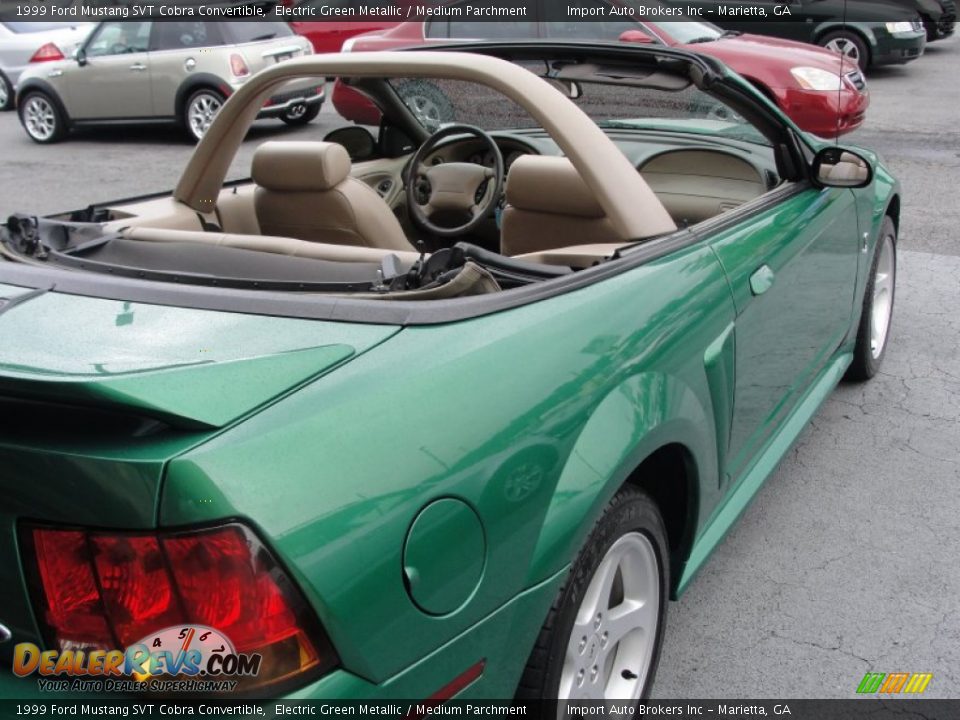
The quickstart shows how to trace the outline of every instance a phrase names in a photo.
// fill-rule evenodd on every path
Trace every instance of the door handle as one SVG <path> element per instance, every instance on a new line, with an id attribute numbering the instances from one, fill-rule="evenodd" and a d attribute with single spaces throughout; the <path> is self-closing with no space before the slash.
<path id="1" fill-rule="evenodd" d="M 146 70 L 146 65 L 142 63 L 135 63 L 129 66 L 131 71 L 142 71 Z"/>
<path id="2" fill-rule="evenodd" d="M 773 284 L 775 278 L 775 274 L 769 266 L 764 264 L 753 273 L 750 277 L 750 285 L 753 295 L 758 296 L 766 292 Z"/>

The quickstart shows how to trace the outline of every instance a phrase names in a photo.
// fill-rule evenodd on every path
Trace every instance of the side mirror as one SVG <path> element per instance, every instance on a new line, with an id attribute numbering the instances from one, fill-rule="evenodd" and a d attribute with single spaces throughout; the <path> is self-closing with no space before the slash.
<path id="1" fill-rule="evenodd" d="M 369 130 L 360 126 L 350 126 L 333 130 L 324 137 L 324 141 L 342 145 L 347 150 L 352 162 L 370 159 L 375 156 L 376 146 L 376 140 Z"/>
<path id="2" fill-rule="evenodd" d="M 632 30 L 627 30 L 620 34 L 618 39 L 620 42 L 640 44 L 650 44 L 654 43 L 654 38 L 640 30 L 630 29 Z"/>
<path id="3" fill-rule="evenodd" d="M 827 147 L 818 152 L 813 161 L 812 171 L 815 181 L 822 186 L 829 187 L 857 188 L 869 185 L 873 178 L 873 168 L 867 160 L 853 151 L 835 147 Z"/>
<path id="4" fill-rule="evenodd" d="M 80 47 L 73 51 L 73 56 L 79 66 L 84 67 L 88 62 L 87 57 L 84 48 Z"/>
<path id="5" fill-rule="evenodd" d="M 382 120 L 380 127 L 379 134 L 378 146 L 381 156 L 388 158 L 397 158 L 412 152 L 416 150 L 416 145 L 412 139 L 401 129 Z"/>

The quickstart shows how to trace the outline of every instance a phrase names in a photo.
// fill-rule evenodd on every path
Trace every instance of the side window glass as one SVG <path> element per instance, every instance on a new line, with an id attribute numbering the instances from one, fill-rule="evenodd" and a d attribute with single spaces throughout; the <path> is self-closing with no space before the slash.
<path id="1" fill-rule="evenodd" d="M 87 45 L 85 49 L 87 57 L 97 57 L 142 52 L 146 52 L 149 47 L 150 30 L 151 22 L 130 22 L 118 21 L 104 23 Z"/>
<path id="2" fill-rule="evenodd" d="M 156 24 L 155 32 L 154 49 L 159 50 L 175 50 L 214 46 L 223 44 L 214 23 L 200 22 L 167 21 Z"/>
<path id="3" fill-rule="evenodd" d="M 450 23 L 447 21 L 430 21 L 426 24 L 425 37 L 430 38 L 446 38 L 450 37 L 449 27 Z"/>

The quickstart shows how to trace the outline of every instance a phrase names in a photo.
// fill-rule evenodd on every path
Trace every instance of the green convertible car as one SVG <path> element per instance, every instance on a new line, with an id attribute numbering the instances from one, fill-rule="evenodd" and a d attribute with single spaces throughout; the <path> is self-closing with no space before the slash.
<path id="1" fill-rule="evenodd" d="M 170 691 L 290 698 L 642 698 L 652 689 L 669 599 L 681 594 L 838 381 L 873 376 L 885 353 L 893 304 L 900 189 L 873 153 L 808 137 L 750 85 L 709 57 L 659 47 L 493 43 L 445 50 L 319 55 L 282 62 L 253 77 L 225 103 L 170 194 L 103 203 L 53 217 L 9 216 L 0 246 L 0 696 L 26 698 L 80 676 L 102 694 Z M 225 183 L 228 168 L 265 99 L 303 78 L 337 77 L 367 95 L 384 113 L 378 136 L 353 125 L 316 140 L 266 141 L 255 149 L 249 179 Z M 454 107 L 457 124 L 437 125 L 405 88 L 428 85 Z"/>

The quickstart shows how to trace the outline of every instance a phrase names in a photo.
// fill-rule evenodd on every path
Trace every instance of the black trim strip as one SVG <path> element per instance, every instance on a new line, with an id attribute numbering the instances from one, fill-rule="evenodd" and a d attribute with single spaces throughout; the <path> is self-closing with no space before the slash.
<path id="1" fill-rule="evenodd" d="M 644 240 L 622 251 L 620 258 L 565 276 L 491 294 L 429 301 L 378 300 L 326 295 L 190 286 L 88 273 L 0 261 L 0 283 L 33 288 L 56 286 L 54 291 L 83 296 L 196 309 L 284 317 L 360 323 L 411 326 L 443 324 L 479 317 L 516 308 L 589 286 L 703 241 L 713 234 L 738 223 L 810 187 L 804 182 L 772 191 L 755 202 L 694 227 L 650 240 Z"/>

